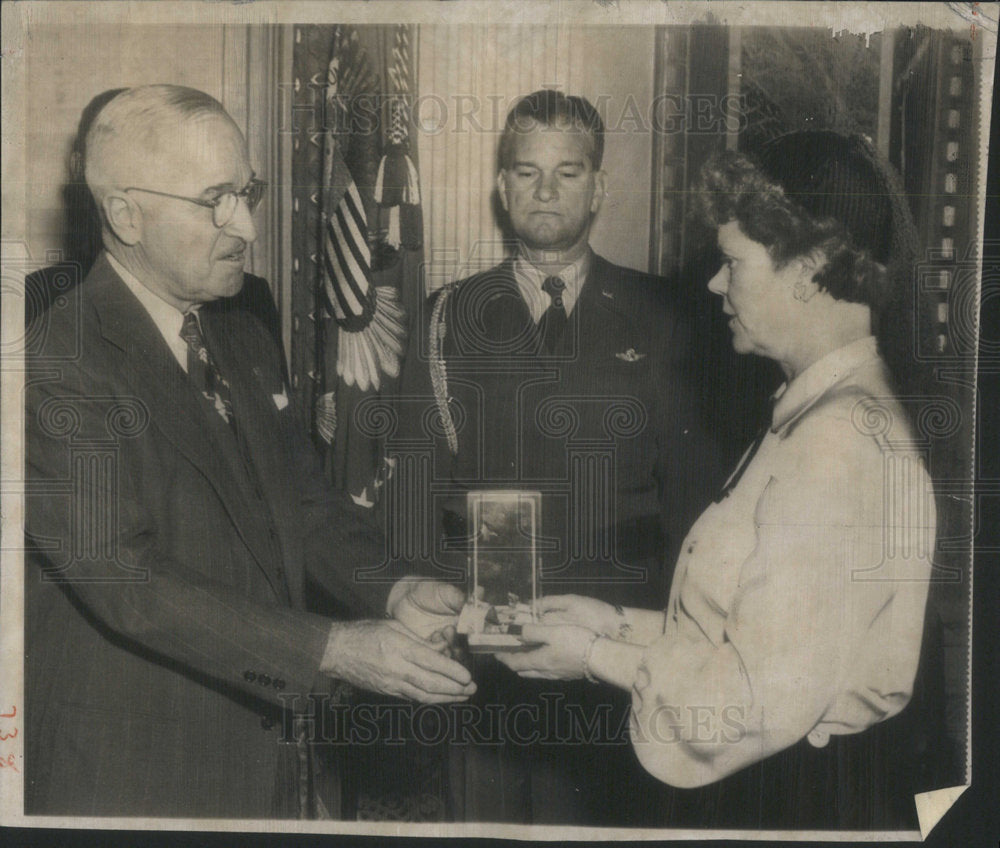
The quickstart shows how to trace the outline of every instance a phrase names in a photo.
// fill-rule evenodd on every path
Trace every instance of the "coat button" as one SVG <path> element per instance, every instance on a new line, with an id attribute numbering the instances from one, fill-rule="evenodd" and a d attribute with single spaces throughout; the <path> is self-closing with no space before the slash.
<path id="1" fill-rule="evenodd" d="M 283 690 L 286 686 L 286 682 L 282 679 L 278 678 L 273 681 L 273 687 L 278 690 Z"/>
<path id="2" fill-rule="evenodd" d="M 256 673 L 250 670 L 246 670 L 243 676 L 246 681 L 251 683 L 256 680 Z"/>
<path id="3" fill-rule="evenodd" d="M 266 716 L 262 716 L 260 724 L 264 730 L 271 730 L 275 725 L 275 720 L 270 716 L 264 715 Z"/>
<path id="4" fill-rule="evenodd" d="M 262 674 L 258 676 L 258 680 L 259 684 L 266 687 L 271 684 L 271 678 L 266 674 Z"/>

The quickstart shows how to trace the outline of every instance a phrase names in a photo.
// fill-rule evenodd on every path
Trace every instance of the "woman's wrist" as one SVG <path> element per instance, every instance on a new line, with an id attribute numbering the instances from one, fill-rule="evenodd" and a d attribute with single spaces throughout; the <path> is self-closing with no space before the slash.
<path id="1" fill-rule="evenodd" d="M 595 683 L 600 682 L 591 670 L 591 656 L 595 644 L 599 639 L 604 638 L 600 633 L 594 632 L 590 637 L 585 648 L 583 656 L 583 672 L 584 676 L 588 682 Z"/>
<path id="2" fill-rule="evenodd" d="M 592 679 L 627 690 L 634 686 L 636 671 L 645 648 L 641 646 L 612 639 L 598 634 L 597 638 L 591 640 L 587 645 L 585 675 L 588 680 Z"/>
<path id="3" fill-rule="evenodd" d="M 619 641 L 626 642 L 632 641 L 633 628 L 628 616 L 627 610 L 621 605 L 617 604 L 613 606 L 613 617 L 605 635 L 609 638 Z"/>

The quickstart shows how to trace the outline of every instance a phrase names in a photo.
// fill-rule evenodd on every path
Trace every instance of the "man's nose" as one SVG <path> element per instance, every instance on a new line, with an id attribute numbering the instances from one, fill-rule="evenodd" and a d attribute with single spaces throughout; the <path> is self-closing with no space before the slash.
<path id="1" fill-rule="evenodd" d="M 707 286 L 709 291 L 720 296 L 725 295 L 728 289 L 729 275 L 729 269 L 724 263 L 717 272 L 709 281 Z"/>
<path id="2" fill-rule="evenodd" d="M 224 229 L 227 234 L 241 239 L 248 244 L 256 240 L 257 236 L 256 226 L 246 201 L 243 197 L 239 197 L 233 216 Z"/>
<path id="3" fill-rule="evenodd" d="M 553 173 L 548 175 L 544 174 L 540 175 L 538 181 L 535 192 L 535 196 L 539 201 L 546 202 L 557 199 L 558 195 L 557 175 Z"/>

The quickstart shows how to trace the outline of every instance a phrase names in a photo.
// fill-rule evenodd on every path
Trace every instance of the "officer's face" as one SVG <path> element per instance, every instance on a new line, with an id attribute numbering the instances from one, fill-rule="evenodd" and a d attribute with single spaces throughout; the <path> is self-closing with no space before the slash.
<path id="1" fill-rule="evenodd" d="M 501 170 L 498 176 L 498 188 L 502 204 L 509 216 L 512 227 L 525 246 L 533 250 L 566 252 L 586 244 L 593 215 L 600 209 L 605 189 L 605 174 L 593 169 L 591 161 L 592 143 L 588 133 L 573 127 L 550 127 L 532 122 L 515 136 L 510 166 Z"/>
<path id="2" fill-rule="evenodd" d="M 142 232 L 138 248 L 143 282 L 165 300 L 183 311 L 192 305 L 235 294 L 242 288 L 247 248 L 257 237 L 255 225 L 244 201 L 240 200 L 232 219 L 220 229 L 214 226 L 212 209 L 175 199 L 135 191 L 129 195 L 141 210 Z M 232 122 L 221 116 L 210 116 L 179 123 L 167 139 L 160 139 L 156 156 L 150 158 L 143 187 L 187 197 L 210 199 L 222 191 L 242 189 L 253 176 L 242 135 Z"/>

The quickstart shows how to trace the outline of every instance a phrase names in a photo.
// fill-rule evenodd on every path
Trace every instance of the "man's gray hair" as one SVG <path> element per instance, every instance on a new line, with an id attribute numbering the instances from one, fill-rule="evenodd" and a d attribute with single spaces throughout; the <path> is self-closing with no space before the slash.
<path id="1" fill-rule="evenodd" d="M 163 138 L 180 123 L 210 116 L 221 116 L 232 122 L 221 103 L 202 91 L 177 85 L 155 84 L 126 89 L 108 102 L 98 114 L 87 134 L 85 145 L 85 180 L 99 205 L 106 192 L 118 185 L 118 177 L 127 174 L 128 163 L 141 161 L 143 153 L 156 151 Z"/>

